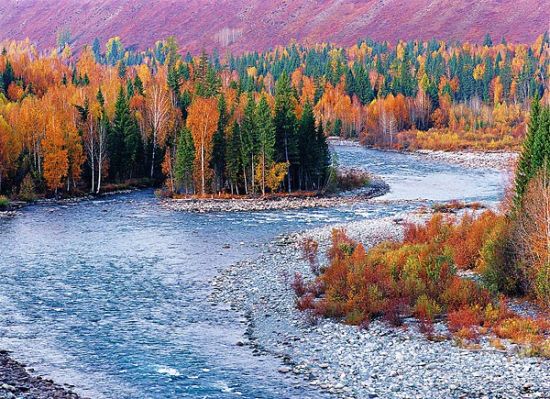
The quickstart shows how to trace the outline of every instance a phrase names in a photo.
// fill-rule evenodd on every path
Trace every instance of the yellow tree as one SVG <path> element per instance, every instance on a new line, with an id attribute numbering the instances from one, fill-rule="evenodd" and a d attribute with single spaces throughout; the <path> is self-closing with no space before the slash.
<path id="1" fill-rule="evenodd" d="M 206 192 L 207 168 L 210 162 L 212 149 L 212 139 L 217 127 L 219 116 L 219 112 L 217 108 L 217 101 L 213 98 L 205 98 L 197 97 L 193 102 L 189 108 L 187 121 L 187 125 L 193 135 L 196 151 L 195 161 L 198 165 L 194 168 L 199 173 L 196 186 L 200 188 L 200 192 L 203 196 Z"/>
<path id="2" fill-rule="evenodd" d="M 54 115 L 51 119 L 47 127 L 46 134 L 43 144 L 44 150 L 44 178 L 49 189 L 53 190 L 57 193 L 58 189 L 63 187 L 64 181 L 68 174 L 69 168 L 68 152 L 65 146 L 65 139 L 63 131 L 60 125 L 56 120 Z"/>

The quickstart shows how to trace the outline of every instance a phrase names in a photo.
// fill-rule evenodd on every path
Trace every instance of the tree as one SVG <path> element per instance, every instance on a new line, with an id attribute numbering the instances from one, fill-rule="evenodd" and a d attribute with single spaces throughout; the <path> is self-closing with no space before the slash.
<path id="1" fill-rule="evenodd" d="M 256 110 L 256 118 L 258 149 L 259 160 L 258 167 L 258 172 L 256 177 L 260 185 L 262 191 L 262 195 L 265 196 L 266 188 L 266 173 L 271 169 L 273 162 L 275 146 L 275 129 L 271 112 L 265 96 L 265 94 L 260 100 Z"/>
<path id="2" fill-rule="evenodd" d="M 131 119 L 130 112 L 126 96 L 123 88 L 121 85 L 119 91 L 115 105 L 115 114 L 108 135 L 108 149 L 110 161 L 110 169 L 113 178 L 121 180 L 124 176 L 123 175 L 126 165 L 125 155 L 127 155 L 125 143 L 126 137 L 130 135 L 129 130 L 133 129 L 133 125 Z"/>
<path id="3" fill-rule="evenodd" d="M 290 173 L 291 161 L 295 161 L 297 153 L 296 133 L 297 121 L 293 105 L 293 96 L 289 78 L 284 71 L 276 84 L 275 107 L 275 114 L 274 121 L 276 136 L 276 143 L 275 147 L 276 151 L 276 161 L 280 163 L 283 162 L 288 166 L 287 174 L 287 189 L 289 193 L 292 191 L 292 186 Z"/>
<path id="4" fill-rule="evenodd" d="M 309 102 L 307 102 L 302 113 L 302 116 L 299 123 L 298 136 L 298 147 L 300 163 L 299 180 L 299 185 L 300 189 L 309 188 L 309 180 L 317 165 L 318 159 L 317 149 L 315 145 L 316 138 L 315 119 L 312 106 Z"/>
<path id="5" fill-rule="evenodd" d="M 105 100 L 101 89 L 99 89 L 96 96 L 96 99 L 99 105 L 99 122 L 97 140 L 97 164 L 98 171 L 97 188 L 96 193 L 99 194 L 101 189 L 102 177 L 106 174 L 108 154 L 108 134 L 110 127 L 109 120 L 105 108 Z"/>
<path id="6" fill-rule="evenodd" d="M 192 134 L 188 128 L 185 127 L 181 129 L 179 136 L 176 154 L 176 159 L 175 174 L 176 186 L 178 190 L 184 189 L 186 194 L 190 194 L 192 191 L 193 176 L 194 172 L 195 150 L 196 152 Z"/>
<path id="7" fill-rule="evenodd" d="M 255 159 L 257 143 L 257 129 L 255 113 L 256 105 L 252 94 L 249 93 L 240 128 L 241 146 L 241 164 L 243 168 L 243 174 L 245 190 L 246 195 L 250 192 L 254 194 L 254 180 Z"/>
<path id="8" fill-rule="evenodd" d="M 199 173 L 196 180 L 199 192 L 204 196 L 207 190 L 206 185 L 209 174 L 208 166 L 212 155 L 212 139 L 217 127 L 219 117 L 219 113 L 217 107 L 217 100 L 210 98 L 197 97 L 190 106 L 187 121 L 187 126 L 191 131 L 196 147 L 196 153 L 195 162 L 197 167 L 195 171 Z"/>
<path id="9" fill-rule="evenodd" d="M 64 181 L 67 177 L 69 167 L 68 152 L 65 146 L 64 133 L 59 122 L 56 120 L 55 116 L 52 116 L 48 124 L 46 134 L 43 145 L 44 145 L 44 178 L 49 189 L 54 190 L 57 195 L 58 189 L 63 187 Z"/>
<path id="10" fill-rule="evenodd" d="M 101 60 L 101 47 L 100 43 L 99 38 L 96 37 L 93 42 L 92 47 L 92 51 L 96 62 L 100 62 Z"/>
<path id="11" fill-rule="evenodd" d="M 226 174 L 229 181 L 232 194 L 239 194 L 239 174 L 241 170 L 241 158 L 240 154 L 241 142 L 240 126 L 235 120 L 228 136 L 226 151 Z"/>
<path id="12" fill-rule="evenodd" d="M 516 208 L 519 208 L 525 190 L 529 181 L 534 174 L 533 166 L 535 166 L 533 162 L 534 152 L 534 146 L 540 123 L 540 115 L 541 111 L 539 98 L 535 97 L 531 105 L 530 118 L 527 134 L 524 140 L 522 149 L 516 173 L 515 192 L 514 203 Z"/>
<path id="13" fill-rule="evenodd" d="M 159 141 L 165 134 L 168 127 L 170 112 L 170 102 L 168 93 L 165 87 L 161 83 L 154 81 L 147 91 L 146 102 L 146 111 L 150 129 L 151 137 L 151 162 L 150 177 L 154 178 L 155 161 L 156 151 Z"/>
<path id="14" fill-rule="evenodd" d="M 218 107 L 219 117 L 217 129 L 213 138 L 213 146 L 211 163 L 210 167 L 214 170 L 215 187 L 218 192 L 221 191 L 224 184 L 226 163 L 226 130 L 229 119 L 225 97 L 222 93 L 218 99 Z"/>
<path id="15" fill-rule="evenodd" d="M 96 154 L 97 150 L 97 131 L 93 113 L 90 109 L 90 104 L 88 99 L 86 98 L 83 106 L 75 105 L 80 115 L 80 128 L 86 154 L 91 173 L 91 177 L 90 192 L 95 193 Z"/>
<path id="16" fill-rule="evenodd" d="M 322 182 L 326 182 L 328 177 L 328 172 L 332 162 L 332 158 L 330 150 L 327 141 L 326 136 L 323 130 L 323 124 L 319 122 L 319 125 L 316 131 L 315 148 L 316 159 L 314 167 L 314 176 L 317 180 L 316 189 L 321 190 L 322 186 Z"/>

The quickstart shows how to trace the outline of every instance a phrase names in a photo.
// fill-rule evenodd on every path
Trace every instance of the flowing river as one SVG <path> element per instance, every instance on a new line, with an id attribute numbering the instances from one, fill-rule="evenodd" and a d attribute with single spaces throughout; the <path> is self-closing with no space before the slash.
<path id="1" fill-rule="evenodd" d="M 208 303 L 211 279 L 230 264 L 257 256 L 263 244 L 283 233 L 339 222 L 388 216 L 434 202 L 455 199 L 493 203 L 503 197 L 506 175 L 493 170 L 468 168 L 436 162 L 409 155 L 371 150 L 350 146 L 336 146 L 340 165 L 364 168 L 384 178 L 392 188 L 386 196 L 364 203 L 327 209 L 308 209 L 291 211 L 195 214 L 171 212 L 161 206 L 151 190 L 108 196 L 95 200 L 56 205 L 44 203 L 27 207 L 14 217 L 0 219 L 0 349 L 11 350 L 16 359 L 61 383 L 74 384 L 78 393 L 95 398 L 279 398 L 320 398 L 320 394 L 291 383 L 277 372 L 281 360 L 265 356 L 253 356 L 250 348 L 236 345 L 245 330 L 240 316 L 225 306 Z"/>

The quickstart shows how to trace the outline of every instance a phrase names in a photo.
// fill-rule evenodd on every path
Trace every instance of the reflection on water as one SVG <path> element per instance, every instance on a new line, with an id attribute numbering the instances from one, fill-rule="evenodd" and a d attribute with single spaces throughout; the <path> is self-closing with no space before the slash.
<path id="1" fill-rule="evenodd" d="M 387 216 L 433 201 L 455 199 L 497 201 L 503 193 L 504 175 L 494 171 L 470 169 L 424 161 L 403 154 L 375 151 L 354 147 L 338 147 L 339 163 L 346 166 L 363 167 L 384 178 L 392 188 L 389 194 L 376 201 L 334 208 L 252 213 L 232 213 L 194 214 L 170 212 L 159 206 L 151 190 L 66 205 L 43 204 L 29 207 L 13 218 L 0 220 L 0 348 L 14 350 L 17 358 L 59 381 L 75 384 L 79 391 L 95 397 L 116 398 L 172 398 L 189 397 L 212 398 L 317 398 L 322 396 L 295 380 L 281 377 L 276 371 L 280 361 L 267 356 L 254 357 L 249 348 L 235 345 L 245 331 L 239 316 L 224 305 L 213 306 L 204 299 L 209 295 L 211 278 L 233 262 L 258 255 L 262 244 L 279 234 L 331 223 Z M 384 202 L 398 199 L 418 201 Z"/>

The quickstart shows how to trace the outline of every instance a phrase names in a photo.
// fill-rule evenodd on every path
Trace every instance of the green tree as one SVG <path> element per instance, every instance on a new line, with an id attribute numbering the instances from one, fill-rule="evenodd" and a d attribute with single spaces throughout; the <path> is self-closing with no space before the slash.
<path id="1" fill-rule="evenodd" d="M 292 178 L 291 173 L 297 157 L 297 119 L 294 111 L 293 102 L 293 93 L 288 75 L 284 72 L 276 83 L 275 106 L 275 115 L 274 120 L 276 136 L 276 162 L 285 162 L 287 165 L 287 189 L 289 193 L 292 191 Z"/>
<path id="2" fill-rule="evenodd" d="M 127 165 L 125 159 L 127 155 L 126 148 L 126 138 L 132 136 L 132 131 L 135 127 L 135 123 L 133 122 L 124 88 L 121 86 L 116 100 L 114 117 L 109 130 L 108 141 L 108 153 L 109 151 L 111 177 L 117 180 L 121 180 L 124 176 L 124 171 Z"/>
<path id="3" fill-rule="evenodd" d="M 175 177 L 178 190 L 184 190 L 186 194 L 190 194 L 192 192 L 193 178 L 193 173 L 195 154 L 195 147 L 192 135 L 188 128 L 184 127 L 179 134 L 178 143 L 176 154 Z"/>
<path id="4" fill-rule="evenodd" d="M 525 138 L 516 173 L 514 205 L 518 210 L 530 179 L 532 178 L 535 172 L 536 165 L 536 161 L 534 161 L 535 143 L 540 124 L 541 110 L 540 101 L 537 95 L 532 101 L 530 115 L 530 120 L 527 134 Z"/>
<path id="5" fill-rule="evenodd" d="M 270 108 L 264 95 L 262 97 L 256 109 L 256 124 L 257 128 L 258 154 L 261 167 L 261 178 L 260 176 L 262 195 L 265 196 L 266 178 L 266 171 L 271 167 L 274 158 L 275 142 L 275 129 Z"/>
<path id="6" fill-rule="evenodd" d="M 226 130 L 229 119 L 225 97 L 222 93 L 218 99 L 218 109 L 220 116 L 218 122 L 218 126 L 213 138 L 212 156 L 210 166 L 214 171 L 214 180 L 217 191 L 221 191 L 224 185 L 226 162 Z"/>
<path id="7" fill-rule="evenodd" d="M 229 181 L 232 194 L 239 194 L 239 176 L 241 169 L 241 137 L 239 124 L 235 121 L 232 126 L 227 142 L 226 151 L 226 175 Z"/>
<path id="8" fill-rule="evenodd" d="M 311 175 L 315 168 L 317 163 L 317 156 L 315 143 L 316 138 L 315 119 L 312 106 L 310 102 L 307 102 L 303 109 L 302 116 L 299 122 L 298 137 L 299 167 L 299 186 L 300 190 L 309 188 L 309 183 Z"/>
<path id="9" fill-rule="evenodd" d="M 254 182 L 255 157 L 257 148 L 257 130 L 255 114 L 256 105 L 252 93 L 249 93 L 247 103 L 245 108 L 242 122 L 240 127 L 241 145 L 241 163 L 243 170 L 243 175 L 245 187 L 245 193 L 248 194 L 250 190 L 253 195 L 255 187 Z"/>

